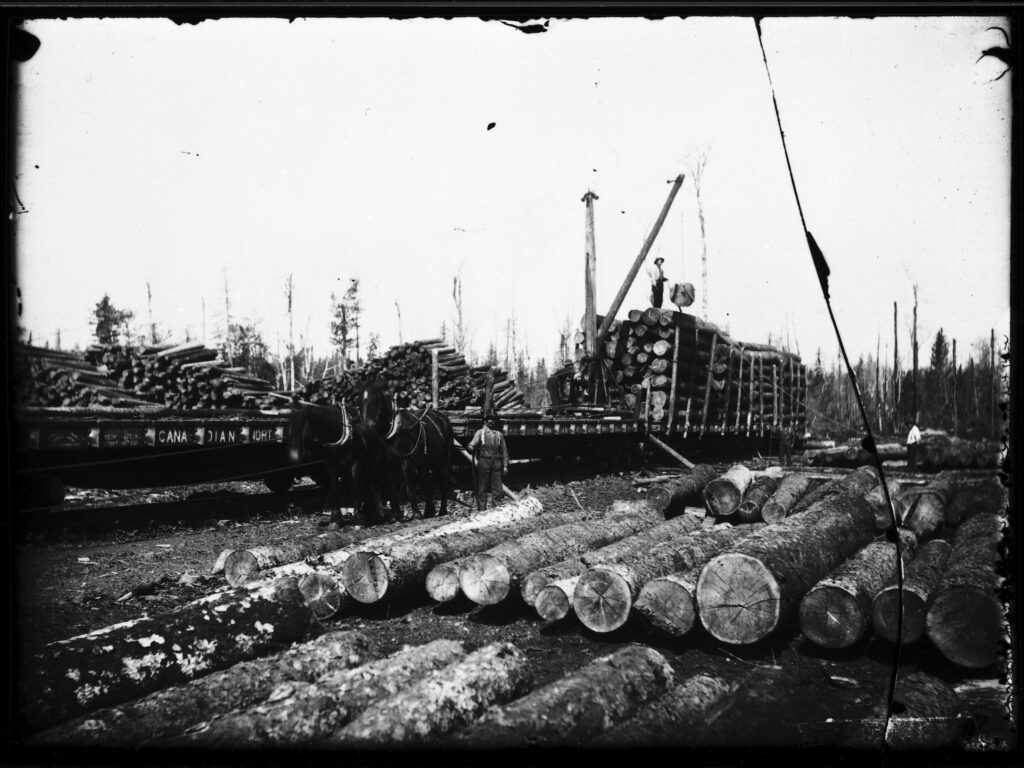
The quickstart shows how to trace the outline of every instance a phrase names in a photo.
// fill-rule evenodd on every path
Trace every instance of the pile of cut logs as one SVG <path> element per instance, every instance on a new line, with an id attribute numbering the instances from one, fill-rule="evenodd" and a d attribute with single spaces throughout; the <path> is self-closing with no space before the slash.
<path id="1" fill-rule="evenodd" d="M 1001 448 L 997 442 L 968 440 L 941 434 L 925 434 L 918 447 L 918 467 L 925 469 L 947 469 L 994 468 L 998 466 Z M 811 465 L 822 466 L 851 467 L 864 464 L 871 460 L 867 451 L 858 443 L 808 453 L 808 460 Z M 877 444 L 877 451 L 882 461 L 907 461 L 906 445 L 895 442 Z"/>
<path id="2" fill-rule="evenodd" d="M 273 408 L 280 403 L 269 395 L 273 384 L 248 374 L 244 368 L 229 366 L 217 350 L 208 348 L 200 341 L 181 344 L 170 343 L 140 348 L 115 345 L 92 345 L 86 351 L 86 358 L 119 382 L 121 386 L 152 402 L 182 409 Z"/>
<path id="3" fill-rule="evenodd" d="M 103 372 L 82 356 L 72 353 L 23 345 L 19 345 L 14 357 L 13 388 L 17 402 L 25 405 L 51 407 L 83 407 L 98 406 L 131 407 L 151 404 L 152 401 L 125 387 L 116 379 Z"/>
<path id="4" fill-rule="evenodd" d="M 302 399 L 322 404 L 351 403 L 358 400 L 360 383 L 367 378 L 374 375 L 392 392 L 399 406 L 420 409 L 432 404 L 433 363 L 436 356 L 438 371 L 438 407 L 444 410 L 474 410 L 483 406 L 489 377 L 493 380 L 491 407 L 503 413 L 525 410 L 523 394 L 505 371 L 490 365 L 470 366 L 464 356 L 438 339 L 412 342 L 391 347 L 380 357 L 346 371 L 339 375 L 310 382 L 298 393 Z"/>
<path id="5" fill-rule="evenodd" d="M 806 374 L 798 355 L 766 345 L 735 342 L 720 328 L 691 315 L 669 309 L 630 310 L 627 320 L 612 320 L 603 348 L 597 351 L 615 384 L 622 388 L 624 405 L 652 423 L 687 432 L 723 431 L 764 434 L 768 430 L 790 427 L 800 435 L 805 427 Z M 582 333 L 577 334 L 577 358 L 582 355 Z"/>

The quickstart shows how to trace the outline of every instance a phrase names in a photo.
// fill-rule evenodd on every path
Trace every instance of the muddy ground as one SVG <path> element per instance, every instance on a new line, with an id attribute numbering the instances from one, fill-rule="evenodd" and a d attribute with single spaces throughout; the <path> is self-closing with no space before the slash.
<path id="1" fill-rule="evenodd" d="M 285 497 L 270 497 L 260 483 L 117 492 L 71 489 L 64 506 L 87 515 L 96 504 L 139 504 L 151 501 L 203 502 L 203 515 L 141 527 L 123 526 L 103 532 L 55 531 L 41 517 L 35 524 L 23 519 L 15 532 L 14 633 L 17 660 L 24 661 L 41 645 L 126 620 L 167 611 L 225 586 L 224 578 L 210 573 L 219 552 L 315 535 L 323 531 L 316 487 L 310 483 L 297 486 Z M 723 645 L 699 629 L 682 641 L 665 641 L 632 622 L 610 634 L 595 634 L 571 618 L 548 626 L 523 605 L 479 607 L 461 597 L 452 603 L 439 606 L 424 598 L 391 605 L 362 606 L 328 624 L 331 629 L 357 629 L 370 636 L 383 656 L 407 644 L 419 644 L 442 638 L 462 640 L 470 650 L 496 640 L 514 642 L 532 661 L 536 687 L 564 675 L 624 645 L 639 642 L 656 648 L 670 660 L 680 680 L 695 674 L 730 675 L 759 666 L 778 665 L 798 676 L 807 693 L 788 715 L 788 726 L 738 734 L 739 744 L 778 744 L 793 738 L 792 718 L 862 718 L 885 701 L 894 655 L 893 647 L 874 637 L 843 653 L 827 653 L 803 641 L 795 626 L 785 627 L 758 645 L 741 648 Z M 597 474 L 576 472 L 578 479 L 565 482 L 545 481 L 531 488 L 547 510 L 602 509 L 616 499 L 637 499 L 644 493 L 634 485 L 635 473 Z M 968 671 L 948 663 L 925 641 L 904 650 L 901 671 L 927 671 L 955 686 L 1000 679 L 1000 670 Z M 966 749 L 985 751 L 1005 747 L 1013 737 L 1002 712 L 989 697 L 977 700 L 965 693 L 965 705 L 980 725 Z M 238 499 L 256 497 L 266 509 L 238 516 Z M 454 503 L 449 510 L 455 516 L 467 514 L 469 508 Z M 521 490 L 526 481 L 513 475 L 509 484 Z"/>

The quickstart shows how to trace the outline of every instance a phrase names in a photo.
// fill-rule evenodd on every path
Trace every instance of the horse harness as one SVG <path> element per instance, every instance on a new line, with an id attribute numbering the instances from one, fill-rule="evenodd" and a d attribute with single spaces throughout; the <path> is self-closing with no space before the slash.
<path id="1" fill-rule="evenodd" d="M 408 458 L 414 455 L 422 444 L 424 455 L 427 451 L 425 439 L 426 428 L 424 422 L 433 427 L 443 441 L 443 433 L 433 420 L 427 418 L 434 413 L 434 408 L 428 407 L 416 419 L 414 424 L 403 429 L 399 427 L 403 414 L 409 411 L 400 411 L 395 414 L 390 432 L 385 438 L 386 441 L 392 439 L 401 431 L 410 431 L 417 428 L 416 439 L 411 449 L 406 453 L 396 452 L 400 458 Z"/>

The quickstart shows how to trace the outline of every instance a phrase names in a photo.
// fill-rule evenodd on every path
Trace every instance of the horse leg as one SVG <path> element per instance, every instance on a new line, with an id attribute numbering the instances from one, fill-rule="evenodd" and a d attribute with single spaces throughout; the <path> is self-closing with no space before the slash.
<path id="1" fill-rule="evenodd" d="M 421 513 L 417 500 L 417 495 L 418 489 L 417 485 L 416 468 L 413 460 L 407 459 L 401 462 L 401 471 L 406 487 L 413 518 L 417 518 L 421 519 L 428 516 L 425 508 Z"/>
<path id="2" fill-rule="evenodd" d="M 330 515 L 328 524 L 335 529 L 340 525 L 340 503 L 341 489 L 339 476 L 343 469 L 337 455 L 333 452 L 328 452 L 324 459 L 324 464 L 328 477 L 328 490 L 325 500 L 323 511 Z"/>

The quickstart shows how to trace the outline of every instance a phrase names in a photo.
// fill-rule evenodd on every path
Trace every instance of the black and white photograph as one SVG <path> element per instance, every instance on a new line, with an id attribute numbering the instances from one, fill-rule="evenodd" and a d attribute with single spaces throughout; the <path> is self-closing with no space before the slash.
<path id="1" fill-rule="evenodd" d="M 635 754 L 728 756 L 768 749 L 878 760 L 933 749 L 951 760 L 1005 762 L 1020 746 L 1013 536 L 1011 349 L 1019 238 L 1018 12 L 837 15 L 822 4 L 799 12 L 688 5 L 549 17 L 542 9 L 363 11 L 340 6 L 168 11 L 144 5 L 102 14 L 25 7 L 8 23 L 9 509 L 12 754 L 16 762 L 110 759 L 130 748 L 133 761 L 342 760 L 344 751 L 400 760 L 427 749 L 453 756 L 518 748 L 525 757 L 571 747 L 617 763 Z"/>

